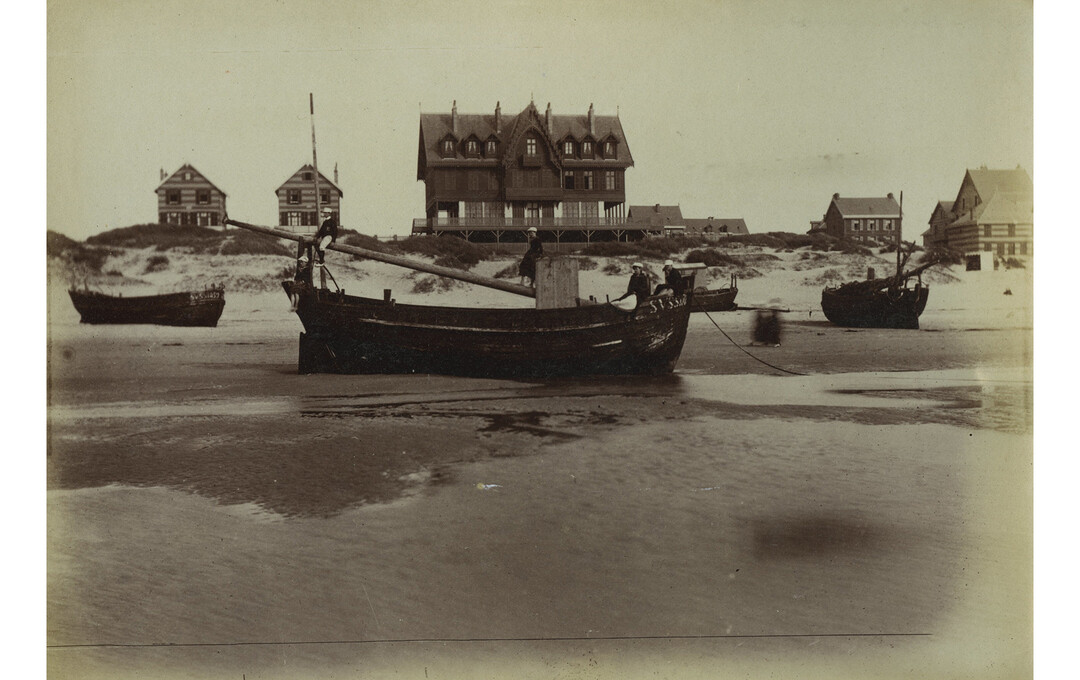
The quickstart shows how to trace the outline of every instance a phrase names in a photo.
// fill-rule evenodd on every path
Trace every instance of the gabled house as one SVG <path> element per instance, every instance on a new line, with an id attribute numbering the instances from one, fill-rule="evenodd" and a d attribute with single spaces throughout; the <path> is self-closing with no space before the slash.
<path id="1" fill-rule="evenodd" d="M 686 221 L 682 215 L 680 206 L 666 206 L 658 204 L 649 206 L 639 205 L 630 207 L 627 213 L 627 222 L 631 225 L 641 227 L 650 233 L 670 235 L 675 234 L 683 234 L 686 230 Z"/>
<path id="2" fill-rule="evenodd" d="M 922 234 L 924 247 L 930 249 L 940 245 L 944 245 L 944 229 L 955 220 L 957 216 L 953 211 L 953 201 L 939 201 L 931 215 L 929 222 L 929 229 Z"/>
<path id="3" fill-rule="evenodd" d="M 158 196 L 158 222 L 162 224 L 191 226 L 220 226 L 226 214 L 226 194 L 218 188 L 190 164 L 185 164 L 167 178 L 165 171 L 161 171 L 162 182 L 155 190 Z"/>
<path id="4" fill-rule="evenodd" d="M 276 190 L 278 201 L 279 225 L 302 231 L 315 231 L 320 223 L 318 211 L 325 207 L 330 207 L 340 224 L 340 203 L 344 193 L 336 186 L 337 172 L 335 165 L 335 181 L 331 182 L 321 172 L 317 173 L 312 164 L 305 164 L 300 168 Z M 316 183 L 318 187 L 318 208 L 316 200 Z"/>
<path id="5" fill-rule="evenodd" d="M 943 247 L 965 254 L 988 252 L 1000 257 L 1032 255 L 1034 201 L 1032 180 L 1021 167 L 1011 170 L 991 170 L 984 167 L 967 170 L 955 200 L 950 205 L 940 201 L 931 217 L 929 230 L 923 234 L 925 247 Z"/>
<path id="6" fill-rule="evenodd" d="M 713 237 L 717 238 L 735 235 L 744 235 L 749 233 L 744 218 L 715 218 L 711 216 L 705 219 L 691 218 L 685 218 L 686 229 L 685 234 L 692 236 L 702 236 L 708 238 Z"/>
<path id="7" fill-rule="evenodd" d="M 901 219 L 900 208 L 891 192 L 885 197 L 850 198 L 842 197 L 837 193 L 833 197 L 823 217 L 824 231 L 831 236 L 865 243 L 872 242 L 885 244 L 899 242 L 901 235 Z"/>
<path id="8" fill-rule="evenodd" d="M 543 241 L 582 243 L 598 240 L 627 240 L 644 237 L 644 232 L 627 225 L 625 217 L 625 171 L 634 164 L 619 117 L 595 114 L 592 105 L 585 114 L 554 114 L 550 104 L 542 114 L 531 101 L 519 114 L 504 116 L 498 102 L 492 114 L 459 114 L 455 101 L 449 113 L 420 113 L 417 180 L 425 183 L 425 218 L 413 220 L 413 233 L 437 234 L 452 233 L 474 242 L 499 243 L 524 243 L 526 228 L 537 227 Z"/>

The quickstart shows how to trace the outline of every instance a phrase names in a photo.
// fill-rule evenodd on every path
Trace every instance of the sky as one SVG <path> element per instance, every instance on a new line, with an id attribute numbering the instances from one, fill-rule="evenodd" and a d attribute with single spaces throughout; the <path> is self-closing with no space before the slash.
<path id="1" fill-rule="evenodd" d="M 558 114 L 619 114 L 635 164 L 626 177 L 627 205 L 680 205 L 684 217 L 742 217 L 751 232 L 804 232 L 823 215 L 834 192 L 846 196 L 904 195 L 903 238 L 918 241 L 938 200 L 953 200 L 968 167 L 1024 168 L 1034 180 L 1033 6 L 1022 0 L 857 0 L 624 2 L 545 0 L 431 2 L 414 1 L 55 0 L 47 4 L 47 227 L 79 240 L 108 229 L 156 221 L 159 177 L 189 162 L 226 193 L 230 218 L 262 224 L 276 224 L 276 189 L 313 156 L 309 93 L 315 102 L 314 124 L 319 168 L 329 178 L 337 164 L 344 226 L 368 234 L 405 236 L 424 211 L 424 186 L 415 178 L 420 112 L 448 112 L 456 100 L 459 113 L 519 113 L 531 101 Z"/>

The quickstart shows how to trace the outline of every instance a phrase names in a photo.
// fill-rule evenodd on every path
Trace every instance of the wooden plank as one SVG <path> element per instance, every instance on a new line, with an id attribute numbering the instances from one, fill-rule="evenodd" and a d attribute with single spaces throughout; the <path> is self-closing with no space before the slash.
<path id="1" fill-rule="evenodd" d="M 536 264 L 536 309 L 564 308 L 577 306 L 578 296 L 578 261 L 573 258 L 557 258 L 545 257 L 539 259 Z"/>

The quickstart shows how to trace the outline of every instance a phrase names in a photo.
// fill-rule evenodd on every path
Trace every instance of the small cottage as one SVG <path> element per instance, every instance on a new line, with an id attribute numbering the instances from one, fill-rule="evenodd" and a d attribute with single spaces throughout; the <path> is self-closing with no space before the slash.
<path id="1" fill-rule="evenodd" d="M 218 226 L 222 224 L 226 213 L 226 194 L 217 187 L 190 164 L 185 164 L 169 177 L 161 170 L 162 183 L 155 189 L 158 196 L 158 222 L 162 224 L 190 226 Z"/>

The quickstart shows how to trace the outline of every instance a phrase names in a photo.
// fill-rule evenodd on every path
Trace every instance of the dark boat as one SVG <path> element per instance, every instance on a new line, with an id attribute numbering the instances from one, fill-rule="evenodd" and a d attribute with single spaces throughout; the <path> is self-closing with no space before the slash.
<path id="1" fill-rule="evenodd" d="M 306 331 L 300 335 L 299 373 L 431 373 L 483 377 L 540 377 L 671 373 L 674 369 L 684 343 L 690 310 L 691 295 L 650 297 L 629 312 L 609 303 L 586 303 L 576 307 L 545 309 L 523 308 L 469 308 L 399 304 L 392 300 L 358 297 L 315 287 L 306 282 L 284 281 L 283 286 L 290 295 L 299 288 L 298 315 Z"/>
<path id="2" fill-rule="evenodd" d="M 914 247 L 913 243 L 902 259 L 898 251 L 897 275 L 877 280 L 870 269 L 866 280 L 846 283 L 836 287 L 823 288 L 821 301 L 822 309 L 827 319 L 837 325 L 848 327 L 906 329 L 918 329 L 920 316 L 927 304 L 929 288 L 921 282 L 921 272 L 939 263 L 935 258 L 905 272 L 903 268 Z"/>
<path id="3" fill-rule="evenodd" d="M 867 280 L 850 282 L 834 287 L 823 288 L 821 302 L 822 310 L 828 320 L 838 326 L 867 328 L 918 329 L 920 316 L 927 304 L 929 288 L 921 282 L 921 272 L 939 263 L 934 259 L 905 272 L 904 267 L 916 247 L 913 243 L 906 244 L 898 239 L 896 251 L 896 275 L 878 280 L 873 275 L 873 270 L 868 270 Z M 901 219 L 903 214 L 903 194 L 901 191 L 900 206 Z M 910 284 L 913 278 L 917 279 L 915 285 Z"/>
<path id="4" fill-rule="evenodd" d="M 151 324 L 173 326 L 191 326 L 212 327 L 217 325 L 225 304 L 223 287 L 210 287 L 203 290 L 156 295 L 127 297 L 109 295 L 95 291 L 71 289 L 69 294 L 76 309 L 80 313 L 82 323 L 95 324 Z"/>
<path id="5" fill-rule="evenodd" d="M 296 311 L 305 329 L 300 335 L 298 367 L 300 373 L 432 373 L 478 377 L 542 377 L 604 375 L 661 374 L 673 372 L 686 336 L 693 294 L 648 297 L 629 310 L 611 303 L 574 299 L 570 304 L 548 308 L 477 308 L 398 304 L 386 290 L 382 299 L 353 296 L 313 281 L 309 269 L 297 278 L 283 282 L 283 288 L 296 303 Z M 538 289 L 336 242 L 329 249 L 535 298 L 543 288 L 543 277 L 538 278 Z M 228 219 L 224 223 L 299 242 L 301 253 L 310 261 L 310 244 L 303 236 Z"/>
<path id="6" fill-rule="evenodd" d="M 692 308 L 692 312 L 711 312 L 728 311 L 736 309 L 735 299 L 738 293 L 736 276 L 732 273 L 730 285 L 724 288 L 710 289 L 703 287 L 695 288 Z"/>
<path id="7" fill-rule="evenodd" d="M 928 287 L 919 282 L 912 286 L 902 282 L 897 286 L 891 277 L 882 282 L 887 282 L 884 287 L 876 287 L 871 280 L 845 284 L 834 288 L 825 288 L 822 293 L 821 304 L 823 312 L 829 321 L 839 326 L 869 328 L 919 329 L 919 317 L 925 308 L 928 297 Z"/>

